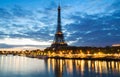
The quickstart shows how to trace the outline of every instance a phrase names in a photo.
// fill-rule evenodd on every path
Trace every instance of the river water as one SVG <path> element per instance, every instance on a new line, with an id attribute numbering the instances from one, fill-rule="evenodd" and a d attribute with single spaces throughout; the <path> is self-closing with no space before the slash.
<path id="1" fill-rule="evenodd" d="M 66 60 L 58 59 L 42 59 L 30 58 L 18 56 L 14 56 L 10 55 L 6 56 L 4 55 L 0 55 L 0 77 L 120 77 L 120 61 L 99 61 L 83 60 L 72 60 L 64 59 Z"/>

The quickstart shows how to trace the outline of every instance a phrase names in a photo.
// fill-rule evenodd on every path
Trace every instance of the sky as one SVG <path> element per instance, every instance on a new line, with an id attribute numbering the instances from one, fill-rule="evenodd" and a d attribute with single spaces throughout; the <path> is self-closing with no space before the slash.
<path id="1" fill-rule="evenodd" d="M 59 0 L 0 0 L 0 48 L 10 48 L 29 47 L 33 47 L 44 48 L 50 46 L 53 41 L 57 25 L 57 9 L 59 2 Z M 61 6 L 62 22 L 62 28 L 66 42 L 71 46 L 91 46 L 98 47 L 111 46 L 114 44 L 120 44 L 120 0 L 61 0 L 60 2 Z"/>

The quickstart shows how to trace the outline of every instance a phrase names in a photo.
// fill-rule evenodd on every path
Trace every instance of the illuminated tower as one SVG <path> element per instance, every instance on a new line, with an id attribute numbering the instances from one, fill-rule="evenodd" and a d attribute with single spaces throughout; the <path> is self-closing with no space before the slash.
<path id="1" fill-rule="evenodd" d="M 57 23 L 57 27 L 55 35 L 54 40 L 51 46 L 51 47 L 56 48 L 60 47 L 67 46 L 67 43 L 65 43 L 64 36 L 62 32 L 61 25 L 61 8 L 59 4 L 58 9 L 58 16 Z"/>

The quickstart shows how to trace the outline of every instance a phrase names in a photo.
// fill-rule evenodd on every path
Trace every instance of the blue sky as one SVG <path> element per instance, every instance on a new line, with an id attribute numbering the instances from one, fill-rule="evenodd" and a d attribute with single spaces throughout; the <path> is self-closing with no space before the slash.
<path id="1" fill-rule="evenodd" d="M 56 30 L 57 18 L 57 8 L 59 0 L 0 0 L 0 48 L 24 47 L 26 46 L 33 47 L 44 47 L 50 46 L 54 38 L 54 34 Z M 65 38 L 65 39 L 69 45 L 82 46 L 98 46 L 96 47 L 103 46 L 110 46 L 113 44 L 119 44 L 120 42 L 120 30 L 119 32 L 120 26 L 120 1 L 118 0 L 61 0 L 62 16 L 62 28 Z"/>

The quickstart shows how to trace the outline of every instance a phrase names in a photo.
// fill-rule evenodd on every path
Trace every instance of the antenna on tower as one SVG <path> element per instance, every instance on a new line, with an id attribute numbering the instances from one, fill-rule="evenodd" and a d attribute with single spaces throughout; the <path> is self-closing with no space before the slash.
<path id="1" fill-rule="evenodd" d="M 61 4 L 61 0 L 58 0 L 58 6 L 62 5 Z"/>

